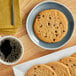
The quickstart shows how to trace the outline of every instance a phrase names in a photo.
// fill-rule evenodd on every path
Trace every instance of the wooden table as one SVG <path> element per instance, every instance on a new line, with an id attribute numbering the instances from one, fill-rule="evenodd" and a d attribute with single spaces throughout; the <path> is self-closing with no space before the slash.
<path id="1" fill-rule="evenodd" d="M 18 31 L 17 34 L 13 35 L 15 36 L 21 40 L 24 46 L 24 55 L 22 59 L 18 64 L 22 63 L 29 60 L 42 56 L 46 55 L 47 54 L 54 53 L 52 52 L 58 51 L 62 49 L 70 47 L 76 45 L 76 25 L 75 23 L 75 27 L 73 35 L 70 41 L 63 47 L 59 49 L 54 51 L 50 50 L 49 52 L 49 50 L 45 50 L 39 47 L 32 42 L 29 37 L 26 30 L 26 20 L 29 13 L 34 6 L 40 2 L 45 1 L 43 0 L 20 0 L 20 6 L 22 21 L 23 25 L 22 26 Z M 59 2 L 67 6 L 72 12 L 74 16 L 75 20 L 76 23 L 76 0 L 53 0 L 58 2 Z M 15 65 L 9 66 L 4 65 L 0 63 L 0 76 L 14 76 L 13 69 L 12 71 L 12 66 L 16 66 Z M 48 0 L 51 1 L 52 1 L 52 0 Z M 4 34 L 3 35 L 4 37 Z"/>

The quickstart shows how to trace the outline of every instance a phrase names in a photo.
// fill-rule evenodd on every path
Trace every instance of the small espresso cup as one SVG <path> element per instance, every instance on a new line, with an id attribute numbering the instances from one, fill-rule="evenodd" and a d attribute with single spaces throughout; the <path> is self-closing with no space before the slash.
<path id="1" fill-rule="evenodd" d="M 2 42 L 1 41 L 8 39 L 14 40 L 13 39 L 17 42 L 18 42 L 18 43 L 21 48 L 20 52 L 21 50 L 20 55 L 17 59 L 17 60 L 10 62 L 8 62 L 4 60 L 1 58 L 0 57 L 0 62 L 6 65 L 11 65 L 15 64 L 19 62 L 23 56 L 24 51 L 23 53 L 24 49 L 22 42 L 17 38 L 13 36 L 3 36 L 5 37 L 0 37 L 0 43 Z M 1 44 L 0 44 L 0 48 L 1 48 Z M 7 51 L 8 53 L 8 50 Z"/>

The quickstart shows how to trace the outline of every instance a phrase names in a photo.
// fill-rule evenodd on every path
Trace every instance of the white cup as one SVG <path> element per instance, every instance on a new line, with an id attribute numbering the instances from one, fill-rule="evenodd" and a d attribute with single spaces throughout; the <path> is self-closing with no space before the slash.
<path id="1" fill-rule="evenodd" d="M 0 62 L 6 65 L 11 65 L 15 64 L 19 62 L 23 56 L 24 52 L 24 48 L 22 42 L 17 38 L 13 36 L 7 36 L 3 37 L 0 37 L 0 41 L 1 41 L 8 38 L 13 39 L 14 39 L 19 42 L 20 46 L 22 47 L 21 52 L 22 50 L 21 55 L 19 58 L 20 59 L 15 60 L 17 61 L 11 62 L 7 62 L 1 59 L 0 58 Z"/>

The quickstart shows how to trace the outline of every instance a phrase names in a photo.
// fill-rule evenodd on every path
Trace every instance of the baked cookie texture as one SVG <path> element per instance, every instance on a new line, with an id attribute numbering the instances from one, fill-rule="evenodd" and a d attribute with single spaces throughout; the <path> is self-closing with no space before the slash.
<path id="1" fill-rule="evenodd" d="M 76 62 L 76 58 L 72 57 L 65 57 L 61 59 L 60 62 L 65 63 L 63 64 L 70 63 Z"/>
<path id="2" fill-rule="evenodd" d="M 65 64 L 69 69 L 71 76 L 76 76 L 76 62 L 71 62 L 73 63 L 67 63 Z"/>
<path id="3" fill-rule="evenodd" d="M 34 66 L 30 69 L 29 69 L 25 75 L 26 76 L 76 76 L 76 58 L 74 57 L 68 56 L 70 57 L 65 57 L 61 59 L 57 62 L 52 62 L 45 64 L 39 64 Z M 76 54 L 71 54 L 74 55 Z"/>
<path id="4" fill-rule="evenodd" d="M 60 62 L 66 65 L 69 69 L 71 76 L 76 76 L 76 58 L 72 57 L 66 57 L 62 59 L 61 58 Z"/>
<path id="5" fill-rule="evenodd" d="M 25 76 L 57 76 L 55 72 L 54 73 L 54 69 L 53 71 L 49 66 L 42 64 L 38 64 L 40 65 L 36 65 L 31 68 L 27 73 Z"/>
<path id="6" fill-rule="evenodd" d="M 68 21 L 66 17 L 61 11 L 54 9 L 48 9 L 50 10 L 45 10 L 40 12 L 36 17 L 34 24 L 34 31 L 37 37 L 41 40 L 48 43 L 55 43 L 61 41 L 66 35 L 68 31 Z"/>
<path id="7" fill-rule="evenodd" d="M 70 71 L 69 73 L 69 68 L 65 65 L 63 63 L 57 62 L 53 62 L 46 64 L 49 66 L 56 72 L 57 76 L 71 76 Z"/>

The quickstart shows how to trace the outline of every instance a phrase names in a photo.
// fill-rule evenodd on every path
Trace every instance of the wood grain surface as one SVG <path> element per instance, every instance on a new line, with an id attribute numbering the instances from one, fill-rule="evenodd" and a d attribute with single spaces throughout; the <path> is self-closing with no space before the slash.
<path id="1" fill-rule="evenodd" d="M 21 28 L 19 29 L 18 30 L 17 34 L 13 35 L 15 36 L 21 40 L 24 46 L 24 55 L 22 59 L 18 64 L 19 64 L 32 59 L 43 56 L 47 54 L 54 53 L 52 52 L 58 51 L 62 49 L 70 47 L 76 45 L 76 0 L 48 0 L 51 1 L 56 1 L 61 3 L 65 5 L 72 11 L 75 21 L 75 27 L 73 35 L 70 41 L 63 47 L 57 50 L 51 51 L 53 50 L 45 50 L 39 47 L 32 42 L 29 37 L 26 30 L 26 20 L 29 13 L 34 6 L 39 3 L 43 1 L 46 1 L 44 0 L 20 0 L 20 8 L 22 20 L 22 24 L 23 24 Z M 4 65 L 0 63 L 0 76 L 14 76 L 13 69 L 12 71 L 12 66 L 16 66 L 14 65 L 10 66 Z M 2 34 L 2 36 L 5 36 L 7 34 Z"/>

